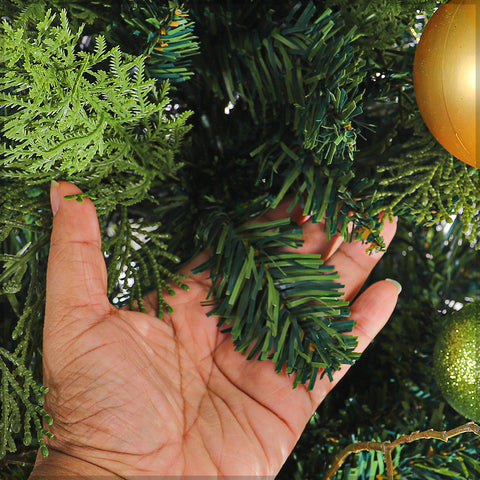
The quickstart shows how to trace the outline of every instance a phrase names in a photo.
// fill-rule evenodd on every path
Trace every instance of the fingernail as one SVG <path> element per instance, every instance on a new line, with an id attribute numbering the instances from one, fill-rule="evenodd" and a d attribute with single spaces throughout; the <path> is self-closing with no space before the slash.
<path id="1" fill-rule="evenodd" d="M 394 284 L 397 289 L 398 293 L 399 294 L 400 294 L 402 290 L 402 286 L 401 285 L 398 281 L 388 278 L 384 279 Z"/>
<path id="2" fill-rule="evenodd" d="M 59 187 L 60 186 L 58 182 L 54 180 L 51 181 L 50 195 L 50 199 L 52 211 L 54 216 L 55 216 L 58 211 L 60 202 Z"/>

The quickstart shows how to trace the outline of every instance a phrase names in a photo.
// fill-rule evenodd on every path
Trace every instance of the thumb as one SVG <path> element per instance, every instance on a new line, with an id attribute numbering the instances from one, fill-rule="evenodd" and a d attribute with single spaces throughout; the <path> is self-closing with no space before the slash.
<path id="1" fill-rule="evenodd" d="M 65 196 L 82 193 L 80 189 L 71 183 L 52 181 L 50 196 L 54 218 L 47 272 L 47 280 L 45 326 L 46 334 L 56 332 L 72 322 L 71 326 L 76 332 L 70 332 L 74 335 L 87 328 L 93 323 L 113 310 L 107 298 L 107 272 L 101 246 L 101 235 L 96 210 L 91 200 L 85 197 L 81 203 L 75 199 L 66 199 Z"/>

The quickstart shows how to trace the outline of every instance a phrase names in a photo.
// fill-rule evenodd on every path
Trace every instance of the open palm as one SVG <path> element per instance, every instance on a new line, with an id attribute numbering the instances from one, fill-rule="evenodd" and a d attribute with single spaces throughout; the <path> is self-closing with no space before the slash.
<path id="1" fill-rule="evenodd" d="M 88 474 L 106 472 L 125 478 L 159 475 L 215 475 L 224 478 L 242 475 L 274 478 L 296 443 L 311 415 L 348 367 L 337 372 L 334 383 L 324 377 L 310 393 L 302 386 L 292 389 L 293 378 L 276 373 L 270 361 L 250 361 L 234 350 L 231 336 L 220 332 L 202 304 L 209 290 L 208 274 L 192 275 L 191 268 L 205 259 L 199 257 L 182 270 L 187 276 L 188 292 L 178 289 L 169 302 L 175 312 L 159 320 L 152 309 L 148 314 L 114 308 L 106 297 L 107 278 L 95 208 L 88 199 L 81 203 L 62 198 L 80 191 L 69 183 L 61 182 L 57 185 L 60 202 L 54 222 L 47 278 L 46 314 L 44 332 L 44 384 L 49 387 L 45 407 L 54 420 L 51 430 L 56 436 L 47 443 L 52 454 L 45 460 L 39 456 L 33 477 L 58 461 L 61 466 L 56 470 Z M 337 238 L 328 241 L 321 225 L 303 219 L 304 253 L 320 253 L 340 273 L 347 301 L 353 299 L 382 254 L 366 254 L 366 246 L 358 242 L 348 244 Z M 352 317 L 358 322 L 353 333 L 359 337 L 358 351 L 362 351 L 386 322 L 394 309 L 398 292 L 393 282 L 381 281 L 371 286 L 351 306 Z M 395 232 L 395 224 L 387 221 L 383 233 L 385 244 L 389 244 Z M 286 217 L 284 209 L 280 207 L 263 220 Z M 146 297 L 146 305 L 154 305 L 154 299 Z"/>

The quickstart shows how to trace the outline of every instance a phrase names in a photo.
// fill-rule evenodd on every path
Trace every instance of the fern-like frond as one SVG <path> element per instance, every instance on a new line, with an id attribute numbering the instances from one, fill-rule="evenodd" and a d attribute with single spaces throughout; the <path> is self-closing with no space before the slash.
<path id="1" fill-rule="evenodd" d="M 379 182 L 382 188 L 375 193 L 375 197 L 390 209 L 398 214 L 412 214 L 416 219 L 417 223 L 431 225 L 442 221 L 451 222 L 451 218 L 458 215 L 462 222 L 463 235 L 478 249 L 480 245 L 477 241 L 480 230 L 480 211 L 478 203 L 478 192 L 480 188 L 480 171 L 459 161 L 441 147 L 426 128 L 420 118 L 416 117 L 413 134 L 402 146 L 399 152 L 391 152 L 387 163 L 377 169 L 383 178 Z"/>
<path id="2" fill-rule="evenodd" d="M 115 207 L 105 196 L 121 183 L 124 204 L 135 203 L 144 199 L 152 181 L 174 175 L 181 165 L 173 159 L 181 138 L 188 129 L 185 124 L 189 114 L 174 116 L 168 114 L 168 83 L 157 88 L 155 80 L 146 78 L 143 57 L 131 58 L 124 56 L 117 46 L 107 51 L 105 39 L 98 35 L 93 51 L 79 51 L 77 46 L 82 30 L 72 33 L 64 10 L 57 23 L 56 15 L 49 11 L 39 23 L 35 36 L 21 27 L 15 28 L 4 20 L 2 36 L 2 56 L 5 60 L 5 67 L 0 69 L 0 97 L 2 132 L 2 178 L 25 179 L 34 175 L 38 183 L 46 183 L 52 178 L 64 179 L 75 178 L 76 183 L 81 185 L 83 177 L 91 195 L 99 199 L 99 208 L 107 210 Z M 122 177 L 119 183 L 114 179 Z"/>
<path id="3" fill-rule="evenodd" d="M 18 322 L 11 334 L 11 339 L 1 339 L 4 346 L 0 346 L 0 377 L 1 381 L 0 402 L 1 407 L 0 422 L 0 458 L 4 457 L 7 451 L 16 452 L 16 440 L 22 434 L 24 446 L 32 443 L 32 431 L 43 454 L 48 454 L 43 436 L 52 437 L 51 433 L 42 426 L 42 417 L 50 426 L 53 421 L 42 407 L 44 402 L 43 395 L 47 390 L 40 384 L 41 378 L 38 370 L 32 363 L 38 362 L 38 339 L 41 332 L 41 319 L 43 315 L 45 292 L 44 277 L 39 275 L 36 255 L 16 255 L 6 261 L 1 277 L 11 277 L 6 283 L 10 287 L 5 287 L 2 293 L 7 296 L 12 309 L 18 315 Z M 24 275 L 28 269 L 29 282 L 26 288 L 22 290 L 20 277 Z M 38 251 L 34 233 L 32 240 L 33 249 Z M 43 244 L 40 238 L 38 245 Z"/>
<path id="4" fill-rule="evenodd" d="M 48 424 L 52 425 L 52 419 L 42 407 L 44 401 L 42 395 L 48 391 L 35 381 L 30 370 L 23 364 L 19 362 L 17 357 L 0 346 L 0 370 L 1 374 L 0 397 L 1 412 L 0 421 L 1 430 L 0 435 L 0 458 L 4 456 L 7 450 L 16 451 L 15 441 L 13 435 L 19 432 L 23 425 L 24 433 L 24 444 L 29 445 L 32 440 L 31 429 L 33 424 L 41 451 L 46 457 L 47 449 L 43 435 L 53 438 L 52 434 L 41 425 L 41 417 L 45 418 Z M 24 405 L 23 419 L 21 415 L 19 405 Z"/>
<path id="5" fill-rule="evenodd" d="M 182 281 L 182 276 L 173 272 L 171 268 L 179 263 L 179 259 L 173 254 L 168 251 L 168 243 L 169 235 L 161 232 L 159 224 L 150 224 L 141 219 L 134 220 L 128 217 L 127 207 L 122 207 L 118 215 L 114 215 L 115 222 L 108 222 L 104 229 L 103 249 L 107 252 L 108 276 L 108 293 L 113 303 L 119 306 L 127 304 L 132 308 L 136 302 L 140 311 L 145 311 L 142 298 L 146 291 L 153 289 L 157 290 L 157 307 L 158 317 L 162 316 L 164 310 L 171 313 L 171 309 L 165 297 L 164 288 L 170 295 L 175 294 L 170 285 L 170 281 L 182 288 L 187 288 Z"/>

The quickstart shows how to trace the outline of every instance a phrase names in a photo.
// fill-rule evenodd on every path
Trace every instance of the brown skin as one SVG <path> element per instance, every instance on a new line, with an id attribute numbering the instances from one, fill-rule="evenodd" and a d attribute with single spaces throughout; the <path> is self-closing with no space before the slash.
<path id="1" fill-rule="evenodd" d="M 45 459 L 39 454 L 30 480 L 52 475 L 97 475 L 116 474 L 120 479 L 144 475 L 213 475 L 224 476 L 247 475 L 274 478 L 294 447 L 313 412 L 349 368 L 344 366 L 335 376 L 334 383 L 323 377 L 309 393 L 303 385 L 292 389 L 293 377 L 276 373 L 270 361 L 248 361 L 234 349 L 230 336 L 219 332 L 215 320 L 201 304 L 209 289 L 208 274 L 192 275 L 191 268 L 203 260 L 202 255 L 182 270 L 188 275 L 189 292 L 176 288 L 176 295 L 168 299 L 175 312 L 161 320 L 155 317 L 155 297 L 146 298 L 149 314 L 118 309 L 110 304 L 106 295 L 107 278 L 95 208 L 90 199 L 80 203 L 62 197 L 80 191 L 68 182 L 59 182 L 57 194 L 52 188 L 52 205 L 59 197 L 59 210 L 55 214 L 47 276 L 47 292 L 43 347 L 44 384 L 49 387 L 45 407 L 55 421 L 50 429 L 56 436 L 47 442 L 51 454 Z M 313 224 L 296 209 L 290 216 L 303 223 L 304 253 L 320 253 L 340 273 L 347 301 L 353 299 L 383 253 L 366 254 L 366 246 L 358 242 L 347 244 L 337 237 L 327 241 L 322 224 Z M 374 284 L 352 303 L 351 313 L 357 324 L 353 332 L 359 339 L 357 351 L 362 352 L 387 321 L 395 306 L 398 295 L 395 285 L 387 280 Z M 387 246 L 395 234 L 396 224 L 386 221 L 382 234 Z M 283 205 L 262 219 L 269 220 L 288 216 Z"/>

